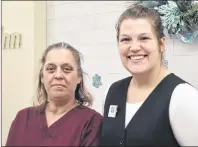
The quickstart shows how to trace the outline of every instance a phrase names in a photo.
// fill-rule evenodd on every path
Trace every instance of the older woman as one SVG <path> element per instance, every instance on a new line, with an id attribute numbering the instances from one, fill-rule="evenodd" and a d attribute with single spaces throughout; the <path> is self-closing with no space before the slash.
<path id="1" fill-rule="evenodd" d="M 121 60 L 125 69 L 133 75 L 131 76 L 120 80 L 112 84 L 109 89 L 106 99 L 104 110 L 104 117 L 102 133 L 101 145 L 106 146 L 198 146 L 198 91 L 185 81 L 174 74 L 169 72 L 164 66 L 162 62 L 162 58 L 165 47 L 165 36 L 164 38 L 162 23 L 159 14 L 153 9 L 140 5 L 135 5 L 123 12 L 119 19 L 116 29 L 117 29 L 117 39 Z"/>
<path id="2" fill-rule="evenodd" d="M 6 146 L 97 146 L 99 140 L 101 129 L 102 116 L 99 113 L 86 106 L 91 105 L 92 101 L 91 95 L 86 91 L 84 86 L 83 79 L 83 72 L 81 66 L 80 54 L 77 50 L 70 45 L 66 43 L 58 43 L 50 46 L 46 49 L 43 55 L 42 60 L 42 65 L 40 70 L 38 88 L 38 99 L 39 105 L 23 109 L 24 110 L 19 111 L 16 117 L 12 123 L 9 133 L 7 141 Z"/>

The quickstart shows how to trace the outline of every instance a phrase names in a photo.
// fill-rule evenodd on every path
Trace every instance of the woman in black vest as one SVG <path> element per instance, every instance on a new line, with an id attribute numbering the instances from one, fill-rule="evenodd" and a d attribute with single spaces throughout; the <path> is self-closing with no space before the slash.
<path id="1" fill-rule="evenodd" d="M 104 109 L 104 121 L 101 139 L 101 146 L 137 146 L 141 145 L 147 146 L 151 145 L 168 146 L 198 146 L 198 91 L 189 84 L 174 74 L 168 72 L 162 62 L 163 53 L 165 49 L 165 36 L 164 38 L 162 23 L 159 14 L 153 9 L 140 5 L 136 5 L 123 12 L 119 19 L 116 27 L 117 33 L 117 39 L 121 60 L 124 66 L 133 76 L 122 79 L 112 84 L 109 89 L 106 97 Z"/>

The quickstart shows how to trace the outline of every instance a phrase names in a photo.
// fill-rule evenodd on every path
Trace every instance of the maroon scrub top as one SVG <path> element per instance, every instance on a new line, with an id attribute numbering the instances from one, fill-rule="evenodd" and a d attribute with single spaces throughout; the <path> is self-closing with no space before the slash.
<path id="1" fill-rule="evenodd" d="M 98 146 L 99 144 L 101 130 L 102 124 L 102 117 L 99 113 L 92 109 L 85 106 L 79 105 L 68 112 L 48 128 L 47 125 L 45 113 L 45 106 L 35 107 L 29 107 L 22 110 L 17 113 L 16 117 L 12 123 L 8 136 L 7 143 L 6 141 L 6 146 Z"/>

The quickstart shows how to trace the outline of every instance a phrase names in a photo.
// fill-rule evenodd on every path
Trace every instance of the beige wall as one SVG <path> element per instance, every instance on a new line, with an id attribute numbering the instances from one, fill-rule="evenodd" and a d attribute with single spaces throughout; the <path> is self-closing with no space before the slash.
<path id="1" fill-rule="evenodd" d="M 39 2 L 31 1 L 2 1 L 2 24 L 4 27 L 4 32 L 11 33 L 17 32 L 21 33 L 22 37 L 22 45 L 20 49 L 3 49 L 2 54 L 2 145 L 5 144 L 11 123 L 15 117 L 17 112 L 22 109 L 28 106 L 31 106 L 35 97 L 36 78 L 38 70 L 38 64 L 41 54 L 46 47 L 46 1 L 37 1 Z"/>
<path id="2" fill-rule="evenodd" d="M 1 60 L 2 55 L 1 57 L 1 51 L 0 54 L 0 65 L 3 65 L 1 64 L 2 62 L 1 63 L 2 58 Z M 0 93 L 2 93 L 2 88 L 1 85 L 3 84 L 1 84 L 0 85 Z M 1 13 L 1 2 L 0 5 L 0 16 L 2 16 Z M 2 107 L 0 110 L 0 115 L 2 116 Z M 2 99 L 0 102 L 0 108 L 2 105 Z M 0 126 L 2 126 L 2 122 L 1 120 L 0 122 Z M 2 81 L 1 79 L 3 78 L 0 78 L 0 82 L 1 83 L 3 82 Z M 0 73 L 0 77 L 2 76 L 1 71 Z M 0 131 L 2 132 L 2 127 L 1 127 Z M 1 24 L 1 20 L 0 18 L 0 22 Z M 0 38 L 1 40 L 1 36 L 0 34 Z M 1 47 L 1 43 L 0 41 L 0 45 Z M 1 25 L 0 27 L 1 29 Z M 0 142 L 1 144 L 1 140 Z M 2 70 L 2 67 L 1 68 Z M 2 118 L 3 117 L 1 117 L 1 118 Z"/>

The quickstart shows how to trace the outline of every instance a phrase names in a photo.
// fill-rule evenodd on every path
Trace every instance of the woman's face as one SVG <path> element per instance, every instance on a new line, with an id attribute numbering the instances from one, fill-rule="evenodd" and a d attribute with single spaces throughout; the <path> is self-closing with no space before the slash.
<path id="1" fill-rule="evenodd" d="M 118 41 L 118 45 L 120 53 L 121 60 L 123 64 L 123 65 L 130 73 L 135 74 L 139 74 L 144 73 L 153 69 L 157 67 L 161 64 L 161 60 L 162 53 L 164 50 L 164 46 L 165 42 L 164 38 L 158 40 L 157 36 L 149 20 L 140 18 L 138 19 L 132 19 L 131 18 L 123 20 L 120 26 L 120 32 Z"/>
<path id="2" fill-rule="evenodd" d="M 79 77 L 78 71 L 78 67 L 76 62 L 74 56 L 70 50 L 66 49 L 62 48 L 64 49 L 53 49 L 47 53 L 46 60 L 46 61 L 43 68 L 43 77 L 41 80 L 44 85 L 46 91 L 48 96 L 48 98 L 59 100 L 67 99 L 75 96 L 75 91 L 77 86 L 81 81 L 81 77 Z"/>

